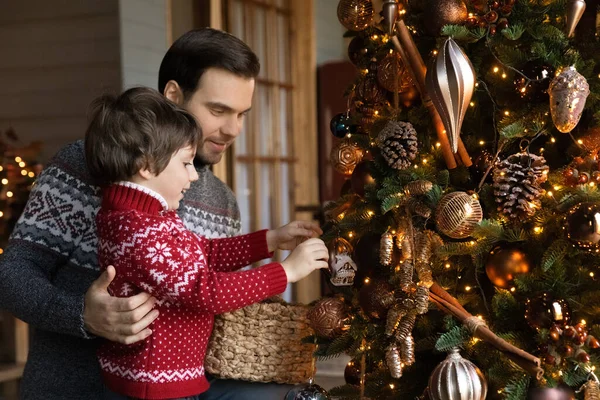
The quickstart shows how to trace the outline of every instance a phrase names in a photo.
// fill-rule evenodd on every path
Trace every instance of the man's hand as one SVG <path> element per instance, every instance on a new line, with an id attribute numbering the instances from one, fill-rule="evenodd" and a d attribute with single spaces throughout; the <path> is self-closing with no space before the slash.
<path id="1" fill-rule="evenodd" d="M 270 252 L 271 252 L 277 249 L 286 250 L 293 250 L 298 244 L 307 239 L 319 236 L 323 234 L 323 232 L 316 222 L 302 221 L 294 221 L 279 228 L 267 232 L 267 242 Z"/>
<path id="2" fill-rule="evenodd" d="M 147 338 L 153 333 L 148 327 L 159 315 L 158 310 L 152 310 L 157 299 L 144 292 L 131 297 L 125 298 L 112 297 L 108 292 L 108 287 L 116 275 L 115 267 L 109 266 L 98 279 L 94 281 L 86 293 L 83 316 L 85 329 L 92 334 L 123 344 L 131 344 Z"/>

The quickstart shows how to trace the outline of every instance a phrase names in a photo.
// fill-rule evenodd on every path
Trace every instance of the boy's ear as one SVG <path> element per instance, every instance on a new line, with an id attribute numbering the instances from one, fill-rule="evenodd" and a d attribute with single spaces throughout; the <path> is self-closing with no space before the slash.
<path id="1" fill-rule="evenodd" d="M 183 105 L 184 96 L 182 91 L 180 87 L 176 81 L 171 80 L 166 83 L 163 95 L 168 99 L 178 105 Z"/>
<path id="2" fill-rule="evenodd" d="M 151 179 L 154 175 L 146 166 L 138 171 L 137 175 L 144 180 L 148 180 Z"/>

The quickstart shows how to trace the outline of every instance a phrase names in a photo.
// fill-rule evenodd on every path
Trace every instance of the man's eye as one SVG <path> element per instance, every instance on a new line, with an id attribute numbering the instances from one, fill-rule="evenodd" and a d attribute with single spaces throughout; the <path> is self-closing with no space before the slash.
<path id="1" fill-rule="evenodd" d="M 221 115 L 225 112 L 223 110 L 217 109 L 212 109 L 211 112 L 215 115 Z"/>

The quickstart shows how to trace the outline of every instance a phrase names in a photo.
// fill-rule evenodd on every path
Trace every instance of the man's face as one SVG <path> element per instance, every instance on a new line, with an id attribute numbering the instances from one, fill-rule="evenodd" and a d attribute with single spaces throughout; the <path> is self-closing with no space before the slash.
<path id="1" fill-rule="evenodd" d="M 219 162 L 227 148 L 233 143 L 241 131 L 245 117 L 251 107 L 255 83 L 254 79 L 243 78 L 225 70 L 211 68 L 201 76 L 197 90 L 193 94 L 183 105 L 189 112 L 195 116 L 202 129 L 203 135 L 201 143 L 198 149 L 197 156 L 204 164 L 215 164 Z"/>

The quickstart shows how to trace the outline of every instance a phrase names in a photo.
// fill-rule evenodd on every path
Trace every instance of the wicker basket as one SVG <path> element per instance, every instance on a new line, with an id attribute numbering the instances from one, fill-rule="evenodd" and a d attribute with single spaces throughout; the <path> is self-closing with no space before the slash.
<path id="1" fill-rule="evenodd" d="M 308 307 L 301 305 L 292 305 L 280 300 L 270 300 L 265 302 L 251 305 L 242 309 L 216 316 L 212 335 L 205 359 L 205 367 L 208 372 L 221 378 L 263 382 L 273 382 L 291 384 L 306 382 L 310 376 L 312 355 L 314 351 L 314 345 L 301 343 L 301 339 L 312 334 L 306 319 Z"/>

